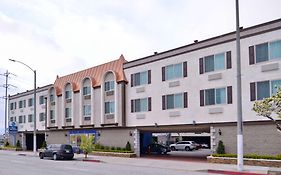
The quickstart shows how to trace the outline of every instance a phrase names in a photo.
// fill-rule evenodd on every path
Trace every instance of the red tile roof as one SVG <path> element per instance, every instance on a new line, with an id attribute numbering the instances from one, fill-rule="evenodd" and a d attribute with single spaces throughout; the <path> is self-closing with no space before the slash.
<path id="1" fill-rule="evenodd" d="M 67 83 L 71 83 L 73 92 L 81 90 L 80 89 L 81 82 L 86 78 L 90 78 L 92 83 L 92 87 L 97 87 L 101 85 L 101 82 L 103 77 L 106 72 L 111 71 L 115 73 L 117 83 L 123 81 L 127 82 L 123 69 L 123 63 L 127 62 L 122 54 L 119 59 L 100 65 L 90 68 L 74 73 L 61 77 L 57 77 L 56 81 L 55 79 L 54 87 L 56 91 L 56 95 L 61 95 L 63 89 Z"/>

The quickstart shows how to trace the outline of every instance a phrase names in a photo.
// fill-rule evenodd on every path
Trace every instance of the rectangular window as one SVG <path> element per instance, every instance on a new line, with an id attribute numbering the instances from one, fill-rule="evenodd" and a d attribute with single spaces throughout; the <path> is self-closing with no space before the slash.
<path id="1" fill-rule="evenodd" d="M 262 82 L 257 82 L 257 100 L 263 100 L 261 99 L 266 98 L 270 96 L 270 84 L 269 86 L 270 82 L 268 81 L 264 81 Z"/>
<path id="2" fill-rule="evenodd" d="M 277 41 L 271 42 L 269 44 L 269 49 L 270 59 L 276 59 L 281 58 L 281 40 Z"/>
<path id="3" fill-rule="evenodd" d="M 91 93 L 91 87 L 89 86 L 85 86 L 87 87 L 83 87 L 83 94 L 84 96 L 92 94 Z"/>
<path id="4" fill-rule="evenodd" d="M 71 99 L 71 92 L 69 91 L 65 91 L 65 99 Z"/>
<path id="5" fill-rule="evenodd" d="M 19 116 L 19 122 L 20 124 L 23 123 L 23 116 Z"/>
<path id="6" fill-rule="evenodd" d="M 115 102 L 113 101 L 109 102 L 105 102 L 105 114 L 114 114 L 115 110 Z"/>
<path id="7" fill-rule="evenodd" d="M 222 53 L 213 55 L 205 57 L 204 56 L 205 72 L 210 72 L 220 70 L 224 70 L 226 66 L 225 65 L 225 53 Z"/>
<path id="8" fill-rule="evenodd" d="M 84 105 L 83 108 L 83 116 L 90 116 L 91 114 L 91 105 Z"/>
<path id="9" fill-rule="evenodd" d="M 16 122 L 16 116 L 14 117 L 10 117 L 10 122 Z"/>
<path id="10" fill-rule="evenodd" d="M 114 89 L 114 85 L 115 87 L 114 82 L 115 81 L 109 81 L 105 82 L 105 92 L 109 91 L 113 91 Z"/>
<path id="11" fill-rule="evenodd" d="M 26 105 L 26 100 L 23 100 L 23 106 L 25 109 Z"/>
<path id="12" fill-rule="evenodd" d="M 137 99 L 131 100 L 131 111 L 132 113 L 137 112 L 144 112 L 151 111 L 151 98 L 149 97 L 147 98 Z"/>
<path id="13" fill-rule="evenodd" d="M 267 61 L 273 59 L 280 59 L 281 57 L 281 40 L 276 40 L 278 41 L 274 41 L 260 44 L 256 45 L 254 46 L 256 47 L 250 46 L 250 47 L 249 51 L 250 63 L 251 64 Z M 251 53 L 254 51 L 255 56 Z M 251 61 L 252 58 L 254 60 L 254 61 Z M 255 49 L 255 50 L 252 49 L 256 48 Z M 255 58 L 255 60 L 254 59 L 253 58 Z"/>
<path id="14" fill-rule="evenodd" d="M 202 74 L 206 72 L 211 72 L 221 70 L 230 69 L 232 68 L 231 59 L 231 51 L 226 51 L 228 52 L 225 52 L 208 56 L 204 57 L 199 59 L 199 73 Z"/>
<path id="15" fill-rule="evenodd" d="M 29 98 L 28 101 L 28 107 L 34 106 L 33 105 L 33 100 L 34 102 L 33 98 Z"/>
<path id="16" fill-rule="evenodd" d="M 133 74 L 131 74 L 131 87 L 143 85 L 152 83 L 151 82 L 151 70 L 149 70 L 147 71 L 140 72 Z"/>
<path id="17" fill-rule="evenodd" d="M 214 105 L 215 103 L 215 89 L 209 89 L 205 90 L 205 105 Z"/>
<path id="18" fill-rule="evenodd" d="M 257 64 L 259 62 L 267 61 L 268 59 L 268 43 L 266 43 L 262 44 L 256 45 L 256 60 Z"/>
<path id="19" fill-rule="evenodd" d="M 21 101 L 23 100 L 19 101 L 19 109 L 23 108 L 23 101 Z"/>
<path id="20" fill-rule="evenodd" d="M 29 123 L 33 122 L 33 114 L 29 114 L 28 117 L 28 121 Z"/>
<path id="21" fill-rule="evenodd" d="M 270 81 L 265 81 L 250 83 L 250 101 L 261 100 L 265 98 L 267 98 L 276 94 L 277 92 L 281 87 L 281 80 L 272 80 Z"/>
<path id="22" fill-rule="evenodd" d="M 168 109 L 185 108 L 187 108 L 187 92 L 185 92 L 183 93 L 171 94 L 162 96 L 162 108 L 163 110 Z M 164 106 L 163 104 L 164 102 Z"/>
<path id="23" fill-rule="evenodd" d="M 50 96 L 50 102 L 53 102 L 54 100 L 54 95 L 52 93 Z"/>
<path id="24" fill-rule="evenodd" d="M 10 103 L 10 110 L 13 110 L 14 108 L 14 103 Z"/>
<path id="25" fill-rule="evenodd" d="M 208 56 L 204 58 L 205 70 L 205 72 L 210 72 L 215 70 L 214 67 L 214 55 L 210 55 L 212 56 Z"/>
<path id="26" fill-rule="evenodd" d="M 39 99 L 39 103 L 40 105 L 44 104 L 44 96 L 40 96 Z"/>
<path id="27" fill-rule="evenodd" d="M 44 113 L 40 113 L 39 116 L 39 120 L 40 122 L 45 121 L 45 114 Z"/>
<path id="28" fill-rule="evenodd" d="M 69 108 L 65 108 L 65 118 L 71 118 L 71 109 Z"/>
<path id="29" fill-rule="evenodd" d="M 166 66 L 165 69 L 165 80 L 169 80 L 178 78 L 183 77 L 183 70 L 182 63 L 177 63 L 179 64 L 174 64 Z"/>
<path id="30" fill-rule="evenodd" d="M 51 120 L 55 119 L 55 111 L 54 110 L 50 110 L 50 118 Z"/>
<path id="31" fill-rule="evenodd" d="M 203 104 L 207 105 L 224 104 L 226 104 L 226 100 L 227 96 L 226 92 L 226 88 L 225 87 L 223 88 L 218 88 L 208 89 L 204 90 L 205 103 Z"/>

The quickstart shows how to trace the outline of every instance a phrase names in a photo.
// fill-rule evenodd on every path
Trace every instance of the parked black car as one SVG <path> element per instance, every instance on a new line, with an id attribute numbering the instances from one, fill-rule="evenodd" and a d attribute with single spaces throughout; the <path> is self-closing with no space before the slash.
<path id="1" fill-rule="evenodd" d="M 83 153 L 83 150 L 78 146 L 72 146 L 73 150 L 74 153 L 79 154 Z"/>
<path id="2" fill-rule="evenodd" d="M 47 148 L 39 152 L 39 155 L 40 159 L 44 159 L 44 157 L 50 157 L 54 159 L 52 160 L 65 159 L 73 159 L 74 155 L 73 150 L 71 145 L 65 144 L 51 144 L 47 146 Z"/>
<path id="3" fill-rule="evenodd" d="M 160 154 L 158 155 L 162 154 L 166 154 L 171 151 L 169 147 L 159 144 L 155 143 L 151 144 L 149 144 L 146 148 L 146 153 L 149 154 Z"/>

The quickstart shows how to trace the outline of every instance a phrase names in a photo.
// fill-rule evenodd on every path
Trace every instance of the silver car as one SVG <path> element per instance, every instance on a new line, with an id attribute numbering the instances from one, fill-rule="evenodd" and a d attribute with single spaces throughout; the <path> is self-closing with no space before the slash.
<path id="1" fill-rule="evenodd" d="M 196 148 L 196 144 L 195 146 L 194 141 L 181 141 L 174 144 L 171 144 L 170 146 L 171 150 L 175 151 L 180 150 L 191 151 L 195 149 Z"/>

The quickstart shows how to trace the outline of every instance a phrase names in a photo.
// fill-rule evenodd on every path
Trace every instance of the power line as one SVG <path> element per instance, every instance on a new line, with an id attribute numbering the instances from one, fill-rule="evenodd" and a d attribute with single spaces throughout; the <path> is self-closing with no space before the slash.
<path id="1" fill-rule="evenodd" d="M 7 105 L 8 99 L 8 88 L 11 87 L 12 87 L 16 88 L 17 87 L 11 84 L 8 84 L 8 79 L 10 78 L 9 76 L 11 75 L 16 76 L 16 75 L 12 73 L 7 70 L 6 73 L 0 74 L 1 75 L 5 77 L 5 83 L 2 87 L 6 88 L 5 89 L 5 96 L 1 98 L 4 98 L 5 100 L 5 129 L 4 127 L 5 133 L 5 138 L 7 135 L 7 109 L 8 103 Z"/>

